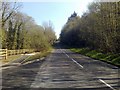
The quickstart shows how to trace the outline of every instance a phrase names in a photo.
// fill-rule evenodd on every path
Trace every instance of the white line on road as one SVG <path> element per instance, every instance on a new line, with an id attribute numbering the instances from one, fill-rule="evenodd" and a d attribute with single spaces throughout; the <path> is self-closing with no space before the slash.
<path id="1" fill-rule="evenodd" d="M 78 62 L 73 59 L 71 60 L 76 63 L 76 64 L 82 68 L 84 67 L 78 63 Z"/>
<path id="2" fill-rule="evenodd" d="M 79 66 L 82 68 L 84 67 L 77 62 L 77 61 L 70 57 L 70 56 L 60 49 L 64 54 L 74 62 Z"/>
<path id="3" fill-rule="evenodd" d="M 68 58 L 70 58 L 69 55 L 68 55 L 65 53 Z"/>
<path id="4" fill-rule="evenodd" d="M 115 89 L 111 86 L 101 79 L 98 80 L 100 81 L 113 90 L 117 90 Z"/>

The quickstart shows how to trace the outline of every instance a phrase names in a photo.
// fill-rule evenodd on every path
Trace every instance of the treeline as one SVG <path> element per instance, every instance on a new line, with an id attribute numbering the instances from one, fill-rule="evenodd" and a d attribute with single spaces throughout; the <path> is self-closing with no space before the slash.
<path id="1" fill-rule="evenodd" d="M 0 21 L 1 25 L 0 34 L 1 32 L 0 36 L 2 44 L 2 48 L 13 49 L 35 49 L 37 50 L 46 49 L 52 45 L 56 39 L 55 32 L 53 30 L 53 26 L 51 22 L 45 22 L 43 26 L 39 25 L 36 24 L 33 18 L 21 12 L 20 13 L 20 9 L 22 5 L 20 3 L 12 2 L 1 2 L 2 7 L 0 7 L 0 10 L 2 17 L 0 17 Z"/>
<path id="2" fill-rule="evenodd" d="M 99 50 L 103 52 L 120 53 L 120 2 L 92 2 L 88 7 L 88 11 L 87 11 L 80 17 L 74 12 L 68 19 L 67 23 L 66 23 L 62 29 L 60 36 L 60 39 L 61 43 L 71 46 L 80 47 L 90 47 L 88 48 Z"/>

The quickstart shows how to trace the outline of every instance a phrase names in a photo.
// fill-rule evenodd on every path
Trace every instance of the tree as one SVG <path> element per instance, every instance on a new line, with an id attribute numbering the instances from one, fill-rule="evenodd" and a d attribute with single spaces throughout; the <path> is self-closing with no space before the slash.
<path id="1" fill-rule="evenodd" d="M 80 19 L 76 19 L 77 17 L 75 13 L 72 14 L 68 19 L 67 23 L 66 23 L 61 31 L 60 39 L 62 43 L 72 46 L 76 46 L 78 47 L 82 46 L 91 48 L 92 49 L 96 49 L 104 52 L 119 53 L 120 51 L 120 47 L 119 49 L 120 43 L 120 14 L 119 16 L 120 8 L 120 2 L 94 2 L 90 4 L 88 8 L 88 11 L 84 13 Z"/>
<path id="2" fill-rule="evenodd" d="M 51 21 L 47 22 L 49 23 L 45 22 L 43 23 L 44 33 L 44 34 L 46 38 L 50 45 L 51 44 L 52 45 L 55 41 L 56 40 L 56 36 L 54 30 L 53 25 Z"/>
<path id="3" fill-rule="evenodd" d="M 65 24 L 61 32 L 60 37 L 61 42 L 71 46 L 73 46 L 80 44 L 78 43 L 79 39 L 78 41 L 79 35 L 77 34 L 79 31 L 79 24 L 80 18 L 81 17 L 77 16 L 78 15 L 74 12 L 68 19 L 67 23 Z M 74 45 L 73 44 L 74 42 Z"/>
<path id="4" fill-rule="evenodd" d="M 0 23 L 2 28 L 1 31 L 2 31 L 2 35 L 0 37 L 2 37 L 2 48 L 13 49 L 36 49 L 37 51 L 44 50 L 48 49 L 54 42 L 56 39 L 55 32 L 54 32 L 52 23 L 50 22 L 43 26 L 39 25 L 36 24 L 33 18 L 25 14 L 24 14 L 18 10 L 20 8 L 20 4 L 15 2 L 14 3 L 6 2 L 2 2 L 2 8 L 0 8 L 1 12 L 2 12 L 1 23 Z"/>
<path id="5" fill-rule="evenodd" d="M 6 43 L 7 38 L 7 34 L 9 19 L 13 16 L 15 16 L 15 12 L 17 12 L 17 11 L 20 7 L 21 5 L 15 2 L 11 3 L 13 2 L 9 2 L 3 1 L 5 2 L 1 2 L 2 7 L 0 8 L 1 16 L 1 27 L 2 37 L 1 35 L 2 39 L 2 44 L 3 48 L 6 48 L 7 46 L 7 41 Z"/>

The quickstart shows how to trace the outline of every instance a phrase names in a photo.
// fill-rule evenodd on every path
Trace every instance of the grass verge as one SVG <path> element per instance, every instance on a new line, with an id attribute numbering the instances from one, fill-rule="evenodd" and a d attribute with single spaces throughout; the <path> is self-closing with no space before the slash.
<path id="1" fill-rule="evenodd" d="M 114 54 L 110 53 L 108 54 L 104 54 L 96 50 L 91 50 L 88 48 L 71 48 L 70 50 L 74 52 L 79 53 L 83 55 L 88 56 L 94 59 L 96 59 L 109 63 L 117 66 L 120 67 L 120 54 Z"/>
<path id="2" fill-rule="evenodd" d="M 39 58 L 45 57 L 49 54 L 50 54 L 52 49 L 50 49 L 47 51 L 38 52 L 34 55 L 32 55 L 25 59 L 22 63 L 24 63 L 36 60 L 37 59 L 41 59 Z"/>
<path id="3" fill-rule="evenodd" d="M 20 55 L 12 55 L 7 57 L 7 59 L 2 59 L 1 62 L 2 60 L 2 64 L 6 64 L 7 63 L 15 60 L 21 57 L 23 55 L 18 54 Z"/>

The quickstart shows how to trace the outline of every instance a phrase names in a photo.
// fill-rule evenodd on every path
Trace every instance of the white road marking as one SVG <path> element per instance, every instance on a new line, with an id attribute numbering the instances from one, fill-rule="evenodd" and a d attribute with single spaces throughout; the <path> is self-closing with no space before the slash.
<path id="1" fill-rule="evenodd" d="M 83 68 L 83 66 L 77 62 L 77 61 L 70 57 L 70 56 L 60 49 L 64 54 L 74 62 L 79 66 L 82 68 Z"/>
<path id="2" fill-rule="evenodd" d="M 115 89 L 111 86 L 101 79 L 98 80 L 100 81 L 113 90 L 117 90 Z"/>
<path id="3" fill-rule="evenodd" d="M 66 53 L 64 52 L 63 52 L 64 54 Z"/>
<path id="4" fill-rule="evenodd" d="M 78 63 L 78 62 L 73 59 L 71 60 L 76 63 L 76 64 L 82 68 L 84 67 Z"/>
<path id="5" fill-rule="evenodd" d="M 68 58 L 70 58 L 69 55 L 68 55 L 65 53 Z"/>

